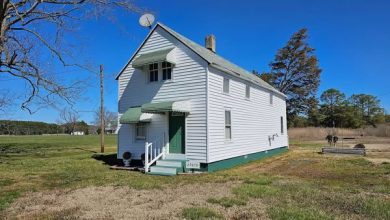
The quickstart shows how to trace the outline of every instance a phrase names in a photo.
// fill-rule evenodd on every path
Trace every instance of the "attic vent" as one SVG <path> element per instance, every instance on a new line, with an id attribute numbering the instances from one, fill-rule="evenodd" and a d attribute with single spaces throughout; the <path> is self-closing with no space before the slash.
<path id="1" fill-rule="evenodd" d="M 211 35 L 206 36 L 205 41 L 205 47 L 215 53 L 216 51 L 216 40 L 215 36 L 211 34 Z"/>

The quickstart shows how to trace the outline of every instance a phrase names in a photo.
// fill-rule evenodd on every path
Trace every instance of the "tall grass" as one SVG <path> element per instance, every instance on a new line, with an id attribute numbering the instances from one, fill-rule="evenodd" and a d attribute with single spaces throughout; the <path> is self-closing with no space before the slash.
<path id="1" fill-rule="evenodd" d="M 314 139 L 324 139 L 327 135 L 332 134 L 334 129 L 335 135 L 344 137 L 351 136 L 358 136 L 362 135 L 367 136 L 386 137 L 390 137 L 390 124 L 382 124 L 375 127 L 369 127 L 357 129 L 338 128 L 332 129 L 334 128 L 311 127 L 299 128 L 292 128 L 288 130 L 289 137 L 293 139 L 313 140 Z"/>

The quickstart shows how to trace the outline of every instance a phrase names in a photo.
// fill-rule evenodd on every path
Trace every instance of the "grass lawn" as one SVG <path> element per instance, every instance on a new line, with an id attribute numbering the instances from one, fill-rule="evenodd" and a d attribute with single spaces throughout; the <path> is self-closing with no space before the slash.
<path id="1" fill-rule="evenodd" d="M 232 185 L 224 195 L 212 194 L 213 188 L 197 201 L 184 202 L 179 208 L 163 215 L 175 218 L 197 219 L 212 218 L 222 219 L 226 218 L 249 219 L 264 217 L 276 219 L 390 219 L 390 165 L 386 163 L 375 164 L 362 157 L 323 155 L 317 153 L 321 145 L 315 142 L 291 141 L 291 148 L 288 153 L 268 159 L 257 161 L 225 171 L 199 175 L 183 175 L 171 177 L 153 176 L 133 172 L 110 170 L 109 165 L 99 158 L 114 158 L 116 149 L 116 136 L 106 136 L 106 152 L 103 157 L 97 153 L 100 149 L 98 136 L 0 136 L 0 217 L 13 217 L 7 211 L 15 201 L 33 193 L 73 190 L 97 187 L 114 187 L 130 189 L 140 197 L 156 190 L 178 190 L 189 185 L 200 186 L 207 183 Z M 70 212 L 65 210 L 61 215 L 48 215 L 43 211 L 29 218 L 56 218 L 63 215 L 75 215 L 77 210 Z M 152 198 L 149 202 L 164 205 L 158 198 Z M 265 209 L 264 213 L 255 211 L 261 206 Z M 196 187 L 191 191 L 196 192 Z"/>

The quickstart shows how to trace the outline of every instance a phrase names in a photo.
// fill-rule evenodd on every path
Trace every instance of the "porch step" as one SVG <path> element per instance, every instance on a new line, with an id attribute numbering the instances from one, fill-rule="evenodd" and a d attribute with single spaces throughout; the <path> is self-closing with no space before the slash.
<path id="1" fill-rule="evenodd" d="M 150 172 L 147 174 L 167 175 L 176 175 L 178 171 L 179 168 L 177 167 L 161 166 L 155 165 L 157 166 L 151 166 L 150 168 Z"/>
<path id="2" fill-rule="evenodd" d="M 183 161 L 177 160 L 169 160 L 163 159 L 165 160 L 158 160 L 156 163 L 157 166 L 163 166 L 174 167 L 181 168 L 183 163 L 181 162 Z"/>
<path id="3" fill-rule="evenodd" d="M 167 176 L 174 176 L 177 174 L 173 174 L 161 172 L 149 172 L 146 174 L 151 175 Z"/>
<path id="4" fill-rule="evenodd" d="M 186 156 L 185 154 L 181 154 L 169 153 L 171 154 L 167 154 L 165 157 L 166 160 L 179 160 L 184 161 L 186 160 Z"/>

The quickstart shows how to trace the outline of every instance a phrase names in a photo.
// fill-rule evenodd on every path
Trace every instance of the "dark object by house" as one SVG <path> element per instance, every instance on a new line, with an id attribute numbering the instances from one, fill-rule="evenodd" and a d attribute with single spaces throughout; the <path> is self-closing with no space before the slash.
<path id="1" fill-rule="evenodd" d="M 331 145 L 335 146 L 336 142 L 337 144 L 338 138 L 339 137 L 331 135 L 327 135 L 326 138 L 327 142 L 328 140 L 329 145 Z"/>
<path id="2" fill-rule="evenodd" d="M 361 143 L 357 144 L 354 146 L 354 149 L 365 149 L 365 145 Z"/>
<path id="3" fill-rule="evenodd" d="M 125 160 L 130 160 L 132 155 L 130 152 L 127 151 L 123 153 L 122 158 Z"/>
<path id="4" fill-rule="evenodd" d="M 366 151 L 365 149 L 357 148 L 341 148 L 326 147 L 322 148 L 322 154 L 352 154 L 365 156 L 366 155 Z"/>
<path id="5" fill-rule="evenodd" d="M 357 138 L 352 137 L 346 137 L 342 139 L 345 140 L 353 140 Z"/>

